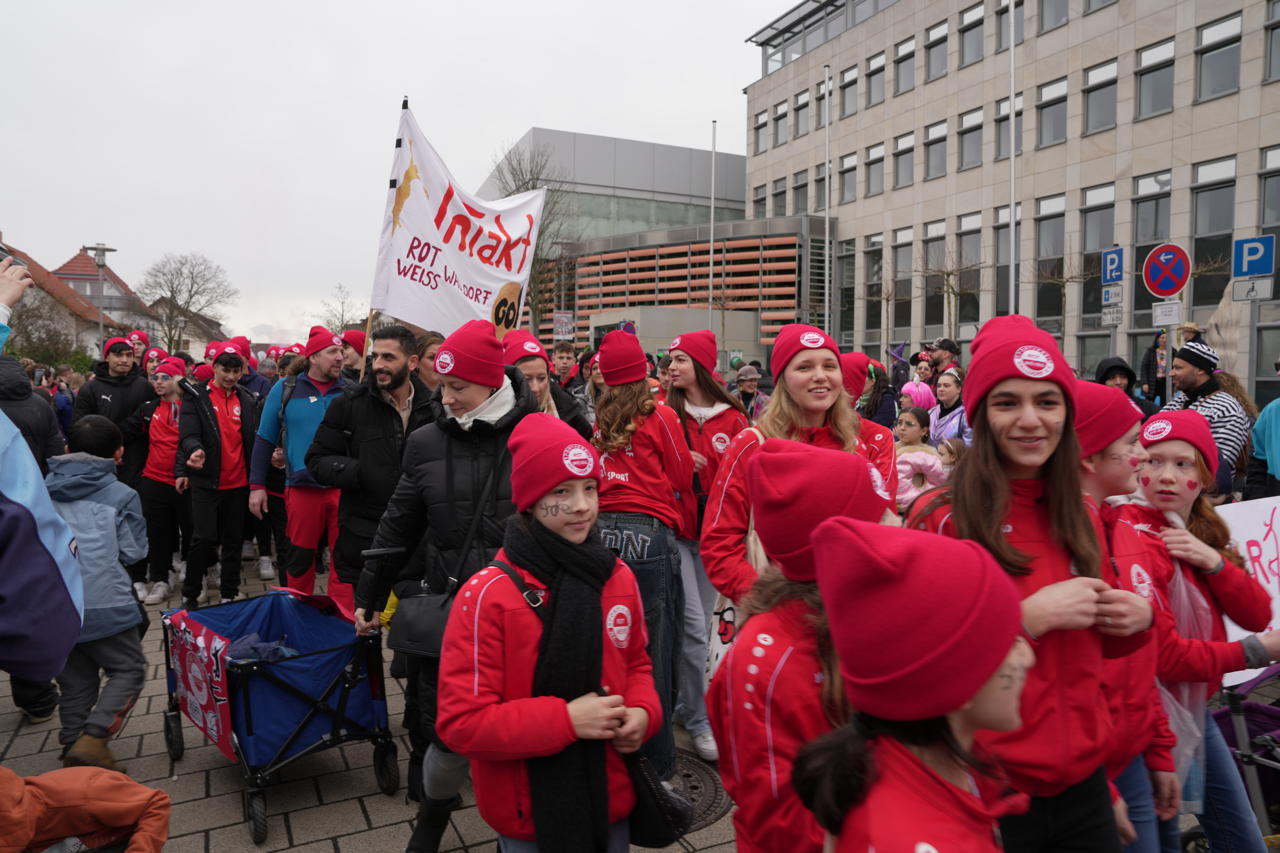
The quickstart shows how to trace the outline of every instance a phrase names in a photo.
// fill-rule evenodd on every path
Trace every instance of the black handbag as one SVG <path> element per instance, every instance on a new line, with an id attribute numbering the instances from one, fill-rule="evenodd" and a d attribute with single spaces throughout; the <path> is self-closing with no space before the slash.
<path id="1" fill-rule="evenodd" d="M 388 633 L 386 645 L 393 650 L 414 656 L 439 657 L 452 602 L 461 580 L 462 571 L 483 514 L 483 508 L 496 482 L 506 454 L 505 445 L 496 459 L 494 469 L 475 505 L 476 509 L 459 554 L 458 560 L 442 592 L 432 592 L 425 579 L 421 582 L 418 593 L 399 599 Z"/>
<path id="2" fill-rule="evenodd" d="M 629 840 L 632 845 L 647 848 L 664 848 L 673 844 L 688 832 L 692 822 L 693 808 L 691 803 L 677 791 L 666 786 L 654 770 L 651 762 L 639 752 L 623 754 L 635 793 L 635 803 L 629 818 Z M 540 607 L 542 599 L 532 593 L 520 576 L 505 563 L 495 560 L 490 565 L 502 570 L 513 582 L 526 602 L 544 622 L 545 617 Z M 600 688 L 601 696 L 606 692 Z"/>

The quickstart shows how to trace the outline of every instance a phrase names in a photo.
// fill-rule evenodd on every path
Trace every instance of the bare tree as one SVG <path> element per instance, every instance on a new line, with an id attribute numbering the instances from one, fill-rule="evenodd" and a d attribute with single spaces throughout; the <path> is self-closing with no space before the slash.
<path id="1" fill-rule="evenodd" d="M 960 340 L 959 328 L 964 314 L 971 318 L 962 322 L 979 323 L 979 301 L 984 290 L 981 282 L 983 273 L 990 265 L 968 262 L 951 245 L 943 245 L 939 250 L 925 250 L 924 263 L 915 269 L 916 274 L 922 275 L 925 299 L 936 294 L 942 296 L 944 311 L 944 337 L 954 340 Z M 891 301 L 893 297 L 891 292 L 888 297 Z"/>
<path id="2" fill-rule="evenodd" d="M 37 287 L 31 287 L 13 309 L 9 322 L 12 332 L 7 348 L 12 355 L 30 358 L 38 362 L 50 365 L 73 360 L 78 355 L 82 360 L 84 355 L 77 345 L 77 320 L 53 298 Z"/>
<path id="3" fill-rule="evenodd" d="M 179 349 L 192 315 L 198 315 L 215 320 L 221 320 L 223 307 L 238 297 L 238 290 L 230 284 L 223 269 L 206 256 L 196 253 L 166 254 L 146 271 L 137 292 L 160 318 L 160 334 L 164 348 L 172 352 Z"/>
<path id="4" fill-rule="evenodd" d="M 331 300 L 324 300 L 321 304 L 321 311 L 318 317 L 320 324 L 327 329 L 339 333 L 353 323 L 362 322 L 366 319 L 366 312 L 364 307 L 343 284 L 339 283 L 333 288 Z"/>

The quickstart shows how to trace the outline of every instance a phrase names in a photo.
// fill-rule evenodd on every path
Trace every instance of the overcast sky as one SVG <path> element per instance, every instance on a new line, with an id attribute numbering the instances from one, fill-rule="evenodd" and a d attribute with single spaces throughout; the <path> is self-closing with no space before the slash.
<path id="1" fill-rule="evenodd" d="M 759 52 L 743 39 L 793 4 L 788 0 L 657 0 L 645 3 L 496 0 L 492 2 L 143 2 L 6 3 L 1 61 L 0 226 L 4 239 L 54 269 L 86 243 L 102 241 L 118 250 L 109 262 L 132 285 L 164 253 L 201 252 L 224 267 L 241 296 L 224 310 L 228 329 L 260 341 L 298 339 L 339 281 L 367 301 L 385 200 L 400 99 L 406 94 L 424 132 L 464 187 L 477 190 L 501 152 L 533 125 L 707 149 L 711 119 L 719 119 L 719 150 L 743 153 L 746 121 L 744 88 L 759 75 Z"/>

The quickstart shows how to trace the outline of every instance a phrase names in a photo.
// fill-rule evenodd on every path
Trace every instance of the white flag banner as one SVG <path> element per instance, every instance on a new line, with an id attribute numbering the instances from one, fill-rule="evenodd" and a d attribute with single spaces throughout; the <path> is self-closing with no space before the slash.
<path id="1" fill-rule="evenodd" d="M 1273 615 L 1268 630 L 1280 627 L 1280 496 L 1229 504 L 1217 508 L 1217 513 L 1227 525 L 1232 539 L 1245 561 L 1245 566 L 1271 597 Z M 1226 675 L 1223 682 L 1228 685 L 1240 684 L 1260 674 L 1262 670 L 1246 670 Z M 1252 633 L 1225 619 L 1229 641 L 1236 641 Z"/>
<path id="2" fill-rule="evenodd" d="M 402 111 L 370 307 L 415 324 L 448 335 L 470 320 L 485 319 L 494 322 L 499 338 L 519 324 L 541 218 L 546 189 L 539 189 L 491 202 L 481 201 L 461 190 L 421 131 L 406 104 Z"/>

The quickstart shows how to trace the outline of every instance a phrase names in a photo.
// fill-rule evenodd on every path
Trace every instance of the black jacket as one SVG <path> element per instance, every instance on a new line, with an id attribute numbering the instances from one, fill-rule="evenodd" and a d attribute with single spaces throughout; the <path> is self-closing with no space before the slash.
<path id="1" fill-rule="evenodd" d="M 65 443 L 51 402 L 34 394 L 25 371 L 15 358 L 5 355 L 0 357 L 0 409 L 16 426 L 26 441 L 43 474 L 47 473 L 46 459 L 65 452 Z"/>
<path id="2" fill-rule="evenodd" d="M 559 418 L 568 425 L 574 429 L 585 439 L 589 440 L 593 432 L 592 424 L 588 419 L 580 403 L 571 393 L 563 388 L 555 381 L 549 381 L 549 388 Z"/>
<path id="3" fill-rule="evenodd" d="M 339 577 L 347 583 L 357 583 L 363 563 L 360 552 L 369 546 L 400 475 L 406 437 L 422 426 L 435 421 L 439 410 L 432 405 L 431 393 L 413 372 L 409 377 L 413 393 L 407 432 L 400 415 L 376 388 L 371 371 L 362 384 L 350 384 L 328 407 L 305 457 L 307 467 L 318 482 L 326 486 L 340 488 L 339 533 L 334 560 Z"/>
<path id="4" fill-rule="evenodd" d="M 196 386 L 185 380 L 180 380 L 184 394 L 179 416 L 179 440 L 175 460 L 175 477 L 190 477 L 191 484 L 211 489 L 219 488 L 222 449 L 220 428 L 207 385 Z M 241 405 L 241 428 L 245 470 L 247 475 L 258 423 L 259 403 L 253 394 L 239 385 L 235 390 Z M 187 458 L 198 449 L 205 450 L 205 462 L 200 470 L 188 470 L 185 463 Z"/>
<path id="5" fill-rule="evenodd" d="M 154 390 L 139 366 L 135 364 L 127 375 L 120 377 L 111 376 L 106 361 L 97 361 L 93 366 L 93 376 L 79 389 L 73 405 L 73 422 L 90 413 L 105 416 L 119 426 L 145 402 L 157 398 Z M 119 479 L 127 484 L 134 486 L 145 464 L 146 447 L 136 440 L 126 441 Z"/>
<path id="6" fill-rule="evenodd" d="M 1117 373 L 1123 373 L 1127 379 L 1127 385 L 1124 389 L 1131 400 L 1143 413 L 1144 420 L 1157 412 L 1158 408 L 1152 401 L 1136 397 L 1137 381 L 1136 375 L 1127 362 L 1122 357 L 1109 357 L 1100 361 L 1095 371 L 1095 382 L 1099 384 L 1105 384 L 1108 379 Z"/>
<path id="7" fill-rule="evenodd" d="M 509 365 L 505 370 L 515 392 L 515 406 L 492 425 L 478 421 L 466 432 L 447 413 L 411 434 L 406 443 L 400 477 L 380 521 L 371 548 L 406 548 L 403 554 L 366 560 L 355 594 L 356 606 L 382 610 L 395 581 L 423 578 L 432 589 L 443 591 L 452 576 L 460 583 L 487 564 L 502 544 L 506 519 L 516 511 L 511 496 L 511 461 L 506 444 L 515 425 L 526 415 L 538 410 L 537 401 L 518 369 Z M 476 536 L 464 553 L 464 540 L 477 510 L 481 513 Z M 482 506 L 476 506 L 492 477 L 494 484 Z M 408 561 L 421 542 L 419 559 Z"/>

